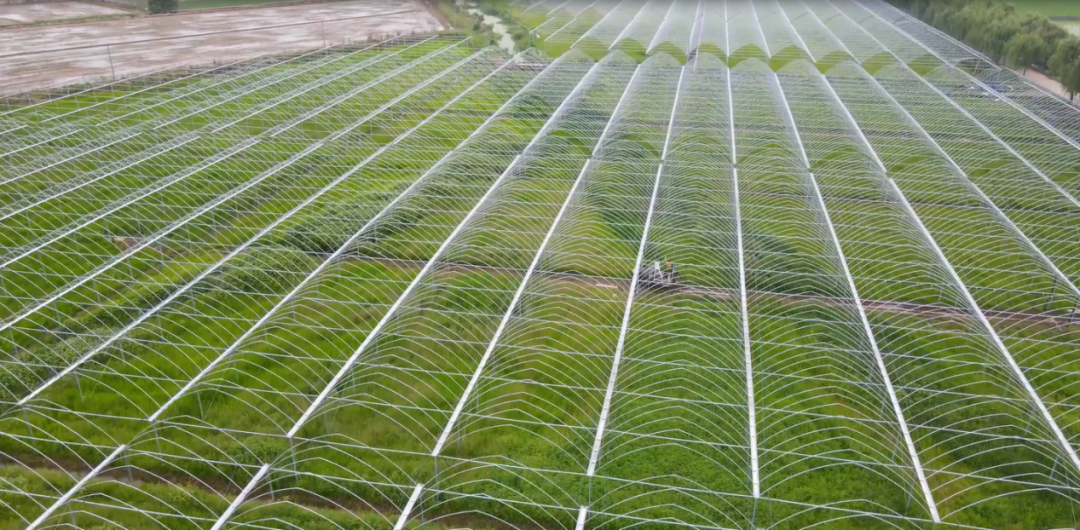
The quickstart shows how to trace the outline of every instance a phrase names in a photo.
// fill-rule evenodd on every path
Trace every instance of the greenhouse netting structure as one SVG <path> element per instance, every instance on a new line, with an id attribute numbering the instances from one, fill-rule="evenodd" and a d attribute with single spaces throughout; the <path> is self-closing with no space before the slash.
<path id="1" fill-rule="evenodd" d="M 0 122 L 0 528 L 173 529 L 819 529 L 1077 528 L 1080 517 L 1080 110 L 879 0 L 548 0 L 513 5 L 544 45 L 512 56 L 455 35 L 412 36 L 25 93 L 2 99 Z"/>

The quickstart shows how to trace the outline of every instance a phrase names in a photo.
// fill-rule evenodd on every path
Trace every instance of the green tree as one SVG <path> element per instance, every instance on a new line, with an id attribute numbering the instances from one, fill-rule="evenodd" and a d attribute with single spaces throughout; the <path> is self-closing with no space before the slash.
<path id="1" fill-rule="evenodd" d="M 1049 46 L 1051 52 L 1059 41 L 1069 36 L 1068 32 L 1060 26 L 1042 15 L 1026 14 L 1020 18 L 1020 25 L 1023 32 L 1030 33 L 1037 36 Z"/>
<path id="2" fill-rule="evenodd" d="M 1014 20 L 1008 19 L 1002 21 L 993 21 L 987 34 L 987 39 L 979 49 L 992 58 L 995 62 L 999 63 L 1004 59 L 1005 53 L 1005 46 L 1016 34 L 1020 32 L 1019 27 Z"/>
<path id="3" fill-rule="evenodd" d="M 178 0 L 148 0 L 148 6 L 150 14 L 171 13 L 178 11 Z"/>
<path id="4" fill-rule="evenodd" d="M 1022 74 L 1025 74 L 1028 67 L 1033 64 L 1044 64 L 1048 58 L 1049 54 L 1049 48 L 1044 40 L 1038 36 L 1030 33 L 1022 33 L 1014 36 L 1008 43 L 1005 50 L 1006 54 L 1006 58 L 1011 67 L 1022 67 Z"/>
<path id="5" fill-rule="evenodd" d="M 1048 61 L 1048 65 L 1050 74 L 1055 77 L 1062 80 L 1066 78 L 1076 62 L 1080 59 L 1080 39 L 1074 38 L 1067 38 L 1059 41 L 1053 53 Z"/>
<path id="6" fill-rule="evenodd" d="M 1077 58 L 1065 74 L 1059 78 L 1069 95 L 1071 101 L 1079 91 L 1080 93 L 1080 58 Z"/>

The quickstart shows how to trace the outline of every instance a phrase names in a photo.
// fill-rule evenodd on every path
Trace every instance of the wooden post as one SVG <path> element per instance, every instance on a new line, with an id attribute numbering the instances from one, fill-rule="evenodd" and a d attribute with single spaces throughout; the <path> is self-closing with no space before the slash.
<path id="1" fill-rule="evenodd" d="M 111 46 L 107 46 L 107 51 L 112 79 L 112 80 L 116 80 L 115 68 L 114 67 L 113 58 L 111 54 Z"/>

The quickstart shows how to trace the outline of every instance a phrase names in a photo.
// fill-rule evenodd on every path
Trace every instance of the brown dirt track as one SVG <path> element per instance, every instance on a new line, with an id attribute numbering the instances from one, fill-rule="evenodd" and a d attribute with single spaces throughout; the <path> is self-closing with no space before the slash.
<path id="1" fill-rule="evenodd" d="M 125 77 L 182 65 L 228 62 L 264 54 L 296 52 L 335 43 L 365 41 L 372 36 L 434 32 L 443 27 L 418 0 L 358 0 L 327 3 L 185 13 L 172 15 L 0 29 L 0 96 L 56 85 L 96 81 L 111 78 L 113 68 L 117 77 Z"/>

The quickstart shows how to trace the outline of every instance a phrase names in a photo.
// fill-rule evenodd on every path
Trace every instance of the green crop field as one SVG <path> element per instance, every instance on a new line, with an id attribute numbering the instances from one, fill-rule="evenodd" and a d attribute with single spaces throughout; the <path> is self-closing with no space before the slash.
<path id="1" fill-rule="evenodd" d="M 507 9 L 544 43 L 513 56 L 458 35 L 417 36 L 20 94 L 0 102 L 0 529 L 451 529 L 588 530 L 689 528 L 696 530 L 1058 529 L 1079 527 L 1080 479 L 1080 111 L 877 1 L 589 1 L 514 3 Z"/>
<path id="2" fill-rule="evenodd" d="M 1013 2 L 1018 12 L 1027 13 L 1038 13 L 1050 17 L 1080 17 L 1080 4 L 1069 0 L 1022 0 Z"/>

